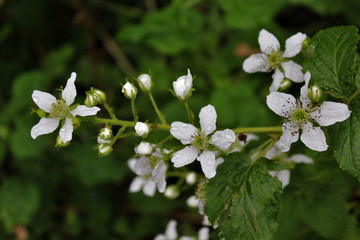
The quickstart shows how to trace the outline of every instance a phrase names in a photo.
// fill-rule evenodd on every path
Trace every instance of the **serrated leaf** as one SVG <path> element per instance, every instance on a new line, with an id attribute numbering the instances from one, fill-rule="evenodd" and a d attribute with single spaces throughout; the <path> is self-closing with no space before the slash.
<path id="1" fill-rule="evenodd" d="M 354 74 L 357 55 L 357 46 L 359 39 L 358 29 L 353 26 L 347 26 L 345 27 L 335 27 L 320 31 L 315 35 L 311 41 L 311 43 L 315 48 L 314 54 L 304 63 L 304 67 L 312 74 L 312 81 L 319 85 L 320 87 L 331 95 L 338 98 L 344 98 L 350 96 L 355 90 Z"/>
<path id="2" fill-rule="evenodd" d="M 360 112 L 352 112 L 350 117 L 345 121 L 337 124 L 330 128 L 330 139 L 332 139 L 332 144 L 334 148 L 334 155 L 339 164 L 342 169 L 347 171 L 351 174 L 356 177 L 360 180 L 360 124 Z"/>
<path id="3" fill-rule="evenodd" d="M 269 166 L 272 164 L 264 164 L 264 161 L 270 161 L 265 159 L 258 163 L 252 164 L 250 159 L 246 156 L 240 153 L 235 153 L 228 156 L 223 164 L 218 167 L 217 174 L 206 186 L 207 198 L 205 207 L 205 211 L 209 218 L 210 222 L 214 223 L 218 220 L 221 237 L 228 239 L 272 239 L 273 235 L 277 228 L 276 217 L 279 207 L 280 202 L 279 197 L 282 191 L 281 182 L 267 173 L 269 169 L 265 170 L 263 166 Z"/>

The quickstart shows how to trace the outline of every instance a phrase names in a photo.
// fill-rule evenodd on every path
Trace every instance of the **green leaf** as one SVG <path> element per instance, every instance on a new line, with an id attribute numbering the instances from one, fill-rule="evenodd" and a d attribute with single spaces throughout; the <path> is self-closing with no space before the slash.
<path id="1" fill-rule="evenodd" d="M 330 134 L 330 138 L 332 141 L 332 145 L 334 148 L 334 155 L 339 164 L 342 169 L 347 171 L 351 174 L 356 177 L 360 180 L 360 124 L 360 112 L 353 111 L 348 119 L 331 127 L 329 132 Z"/>
<path id="2" fill-rule="evenodd" d="M 344 27 L 335 27 L 320 31 L 315 35 L 311 41 L 311 45 L 315 47 L 314 53 L 304 64 L 305 69 L 309 71 L 312 75 L 312 80 L 328 93 L 333 96 L 339 98 L 344 98 L 350 96 L 355 90 L 355 83 L 354 79 L 357 53 L 357 46 L 359 39 L 358 29 L 353 26 L 348 26 Z"/>
<path id="3" fill-rule="evenodd" d="M 271 163 L 266 159 L 262 159 L 254 164 L 252 164 L 250 159 L 246 156 L 240 153 L 235 153 L 230 155 L 226 158 L 224 163 L 218 167 L 217 174 L 206 186 L 206 200 L 205 211 L 212 223 L 218 222 L 220 230 L 220 236 L 229 239 L 271 239 L 277 228 L 276 218 L 280 202 L 279 196 L 282 191 L 281 182 L 268 174 L 268 170 L 264 166 L 271 168 Z"/>
<path id="4" fill-rule="evenodd" d="M 0 189 L 0 218 L 3 222 L 7 230 L 11 231 L 14 226 L 19 225 L 25 225 L 29 223 L 33 215 L 37 209 L 39 204 L 39 193 L 38 188 L 34 184 L 23 182 L 13 179 L 7 179 L 3 184 Z"/>

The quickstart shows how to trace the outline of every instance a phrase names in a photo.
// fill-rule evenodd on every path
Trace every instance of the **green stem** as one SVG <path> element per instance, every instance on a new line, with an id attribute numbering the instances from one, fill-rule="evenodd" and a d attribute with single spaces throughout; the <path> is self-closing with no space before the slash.
<path id="1" fill-rule="evenodd" d="M 358 88 L 349 98 L 345 99 L 345 102 L 348 106 L 352 100 L 360 93 L 360 88 Z"/>
<path id="2" fill-rule="evenodd" d="M 113 145 L 116 141 L 117 140 L 121 137 L 122 133 L 126 130 L 127 126 L 122 126 L 118 131 L 116 135 L 114 137 L 111 142 L 111 145 Z"/>
<path id="3" fill-rule="evenodd" d="M 183 102 L 185 106 L 188 116 L 189 122 L 194 125 L 194 115 L 188 103 L 187 99 L 186 98 Z"/>
<path id="4" fill-rule="evenodd" d="M 278 140 L 278 138 L 276 138 L 272 140 L 265 149 L 262 150 L 257 157 L 257 159 L 263 157 L 264 157 L 264 156 L 269 150 Z"/>
<path id="5" fill-rule="evenodd" d="M 173 137 L 170 133 L 170 135 L 157 144 L 156 147 L 157 148 L 170 141 L 174 138 Z"/>
<path id="6" fill-rule="evenodd" d="M 162 124 L 166 124 L 166 121 L 164 116 L 160 110 L 159 110 L 155 101 L 153 97 L 151 92 L 149 92 L 149 97 L 151 101 L 155 111 L 159 118 Z"/>
<path id="7" fill-rule="evenodd" d="M 117 119 L 114 112 L 113 108 L 112 108 L 106 103 L 103 104 L 105 108 L 108 112 L 112 119 Z"/>
<path id="8" fill-rule="evenodd" d="M 131 99 L 131 107 L 134 120 L 135 124 L 138 120 L 138 116 L 137 111 L 135 106 L 135 102 L 134 99 Z"/>
<path id="9" fill-rule="evenodd" d="M 280 126 L 274 126 L 270 127 L 240 127 L 232 130 L 236 133 L 252 133 L 275 132 L 282 132 L 282 127 Z"/>

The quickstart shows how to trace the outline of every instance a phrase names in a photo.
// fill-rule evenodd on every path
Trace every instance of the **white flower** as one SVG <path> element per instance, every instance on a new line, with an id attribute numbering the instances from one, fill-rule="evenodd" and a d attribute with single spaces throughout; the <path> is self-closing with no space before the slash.
<path id="1" fill-rule="evenodd" d="M 125 82 L 127 83 L 123 86 L 122 91 L 127 98 L 130 99 L 134 100 L 136 97 L 138 91 L 137 90 L 135 86 L 129 82 Z"/>
<path id="2" fill-rule="evenodd" d="M 292 61 L 287 59 L 295 56 L 301 51 L 303 42 L 306 38 L 306 35 L 300 32 L 290 37 L 286 41 L 285 51 L 283 52 L 280 51 L 280 46 L 279 42 L 275 36 L 267 31 L 262 29 L 259 34 L 258 42 L 259 42 L 262 53 L 253 54 L 248 58 L 244 61 L 243 66 L 244 71 L 249 73 L 260 72 L 267 72 L 272 70 L 276 70 L 273 75 L 273 82 L 270 88 L 270 93 L 278 90 L 285 77 L 295 82 L 302 82 L 303 80 L 302 67 L 296 63 Z"/>
<path id="3" fill-rule="evenodd" d="M 192 76 L 189 69 L 188 70 L 188 74 L 184 76 L 179 77 L 176 81 L 173 82 L 173 86 L 176 96 L 182 100 L 183 100 L 191 95 L 192 83 L 193 81 Z"/>
<path id="4" fill-rule="evenodd" d="M 146 137 L 147 136 L 149 132 L 149 128 L 147 124 L 142 122 L 137 122 L 135 126 L 135 128 L 136 134 L 142 137 Z"/>
<path id="5" fill-rule="evenodd" d="M 142 74 L 138 76 L 139 84 L 140 88 L 144 91 L 146 92 L 151 90 L 152 85 L 151 76 L 148 74 Z"/>
<path id="6" fill-rule="evenodd" d="M 148 143 L 150 142 L 145 142 L 143 141 L 135 148 L 135 152 L 142 155 L 147 155 L 152 153 L 153 148 L 152 144 Z"/>
<path id="7" fill-rule="evenodd" d="M 228 129 L 221 131 L 216 131 L 209 140 L 207 136 L 216 130 L 216 121 L 217 115 L 215 109 L 212 105 L 207 105 L 201 109 L 199 116 L 200 120 L 201 130 L 199 130 L 195 127 L 193 125 L 180 122 L 173 122 L 171 125 L 170 133 L 184 145 L 192 144 L 174 154 L 171 160 L 176 168 L 181 167 L 191 163 L 196 159 L 200 161 L 203 172 L 207 178 L 213 178 L 216 174 L 216 167 L 215 154 L 207 149 L 210 143 L 211 144 L 222 150 L 229 148 L 236 138 L 235 134 L 232 130 Z"/>
<path id="8" fill-rule="evenodd" d="M 66 85 L 62 92 L 61 99 L 57 100 L 54 96 L 48 93 L 36 90 L 34 90 L 32 94 L 32 98 L 36 105 L 41 109 L 48 113 L 49 113 L 48 117 L 41 118 L 39 122 L 31 129 L 31 137 L 34 139 L 41 135 L 51 133 L 58 127 L 60 122 L 62 122 L 62 126 L 59 133 L 60 138 L 63 143 L 69 142 L 72 138 L 73 127 L 72 122 L 72 118 L 78 115 L 81 116 L 89 116 L 94 115 L 101 109 L 97 107 L 88 107 L 84 105 L 79 105 L 74 109 L 71 108 L 71 105 L 74 101 L 76 94 L 77 94 L 74 82 L 76 78 L 76 74 L 77 73 L 73 72 L 68 80 Z"/>
<path id="9" fill-rule="evenodd" d="M 305 84 L 301 89 L 300 101 L 297 101 L 292 95 L 278 92 L 274 92 L 267 96 L 267 104 L 270 109 L 280 116 L 286 118 L 286 120 L 282 127 L 283 134 L 282 135 L 279 142 L 283 152 L 289 151 L 290 145 L 298 140 L 299 136 L 299 131 L 302 130 L 301 141 L 309 148 L 316 151 L 323 151 L 327 150 L 328 146 L 326 142 L 326 138 L 324 132 L 316 125 L 324 126 L 328 126 L 345 120 L 349 117 L 351 112 L 348 108 L 346 104 L 328 101 L 324 101 L 320 106 L 316 106 L 308 97 L 308 86 L 311 75 L 308 71 L 304 76 Z"/>

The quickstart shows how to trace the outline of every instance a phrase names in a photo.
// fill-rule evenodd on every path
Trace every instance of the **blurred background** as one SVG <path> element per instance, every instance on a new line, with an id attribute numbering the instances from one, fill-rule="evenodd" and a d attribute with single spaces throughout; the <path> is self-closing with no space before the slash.
<path id="1" fill-rule="evenodd" d="M 151 239 L 158 233 L 164 232 L 168 219 L 175 218 L 180 222 L 179 231 L 195 236 L 202 220 L 196 209 L 189 209 L 185 203 L 186 198 L 193 193 L 194 187 L 190 187 L 177 199 L 171 200 L 158 193 L 153 198 L 147 197 L 142 193 L 128 193 L 128 187 L 135 175 L 127 168 L 127 161 L 133 154 L 133 148 L 141 139 L 128 139 L 117 142 L 113 153 L 106 157 L 98 158 L 96 149 L 96 137 L 101 126 L 95 126 L 85 123 L 75 131 L 70 146 L 60 149 L 54 147 L 58 131 L 31 140 L 30 129 L 40 119 L 30 109 L 36 107 L 31 98 L 32 91 L 36 89 L 58 96 L 60 86 L 64 86 L 72 71 L 78 73 L 76 83 L 78 95 L 75 101 L 82 104 L 85 98 L 85 91 L 95 87 L 107 93 L 110 105 L 114 106 L 119 119 L 132 120 L 130 101 L 123 97 L 120 84 L 133 79 L 142 73 L 151 73 L 153 77 L 153 94 L 168 121 L 187 121 L 187 116 L 183 105 L 167 90 L 178 77 L 186 74 L 188 67 L 195 77 L 194 86 L 196 90 L 189 102 L 196 116 L 201 107 L 210 104 L 215 106 L 218 116 L 218 128 L 234 128 L 238 126 L 264 126 L 279 125 L 279 119 L 266 107 L 265 98 L 272 80 L 270 75 L 265 73 L 247 74 L 242 71 L 242 63 L 245 58 L 260 50 L 257 40 L 259 31 L 264 28 L 273 33 L 279 40 L 283 50 L 287 38 L 298 32 L 306 33 L 310 37 L 320 30 L 330 26 L 351 25 L 360 26 L 360 0 L 172 0 L 136 0 L 51 0 L 0 0 L 0 239 L 52 239 L 110 239 Z M 147 96 L 140 92 L 135 101 L 142 121 L 158 122 Z M 290 91 L 298 91 L 299 86 L 293 86 Z M 106 111 L 101 111 L 100 116 L 107 117 Z M 300 63 L 302 55 L 294 59 Z M 153 134 L 154 139 L 160 136 Z"/>

